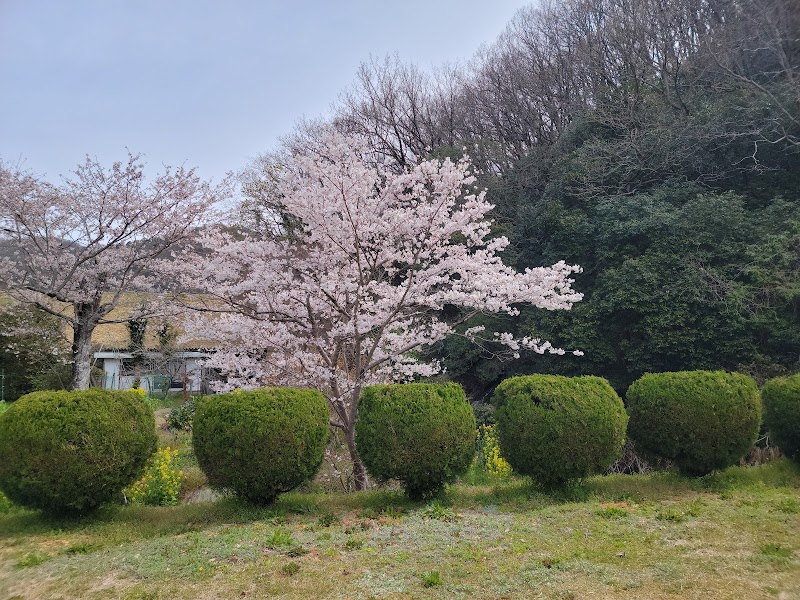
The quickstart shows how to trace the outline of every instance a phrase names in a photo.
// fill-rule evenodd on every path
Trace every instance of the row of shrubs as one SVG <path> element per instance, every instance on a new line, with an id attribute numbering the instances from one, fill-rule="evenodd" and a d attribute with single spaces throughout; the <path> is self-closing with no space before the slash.
<path id="1" fill-rule="evenodd" d="M 598 377 L 525 376 L 508 379 L 497 388 L 494 397 L 500 451 L 513 470 L 550 487 L 603 471 L 619 456 L 627 433 L 643 453 L 671 460 L 684 473 L 696 475 L 735 464 L 755 442 L 761 422 L 761 394 L 752 378 L 736 373 L 695 371 L 644 375 L 627 392 L 627 408 L 608 382 Z M 113 499 L 138 478 L 157 446 L 153 412 L 136 393 L 102 390 L 78 392 L 36 392 L 20 399 L 0 417 L 0 489 L 15 503 L 52 512 L 85 512 Z M 313 477 L 319 467 L 330 435 L 328 406 L 319 391 L 270 388 L 201 398 L 194 408 L 192 446 L 211 486 L 231 490 L 250 501 L 265 504 Z M 355 444 L 370 475 L 377 481 L 399 480 L 410 498 L 426 498 L 466 471 L 474 457 L 476 431 L 474 414 L 460 385 L 451 383 L 368 386 L 361 397 Z M 796 376 L 768 381 L 763 390 L 767 427 L 785 454 L 796 459 L 800 456 L 800 375 Z M 171 483 L 166 482 L 164 493 L 174 494 Z"/>
<path id="2" fill-rule="evenodd" d="M 738 463 L 757 440 L 762 423 L 762 397 L 764 425 L 775 443 L 789 459 L 800 460 L 800 375 L 769 380 L 761 391 L 750 376 L 718 370 L 646 374 L 632 384 L 626 394 L 627 412 L 619 397 L 605 380 L 594 377 L 569 378 L 543 375 L 510 378 L 501 383 L 491 400 L 495 406 L 500 451 L 517 473 L 531 476 L 545 485 L 560 485 L 569 480 L 603 472 L 619 457 L 626 436 L 635 442 L 637 452 L 653 460 L 667 459 L 685 475 L 703 475 Z"/>

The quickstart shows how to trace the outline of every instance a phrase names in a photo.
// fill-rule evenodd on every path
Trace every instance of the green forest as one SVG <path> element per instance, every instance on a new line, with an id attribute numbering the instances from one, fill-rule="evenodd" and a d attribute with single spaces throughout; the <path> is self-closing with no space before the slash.
<path id="1" fill-rule="evenodd" d="M 368 136 L 377 150 L 402 165 L 420 156 L 457 156 L 466 151 L 479 169 L 479 180 L 495 207 L 496 230 L 512 241 L 503 259 L 518 269 L 562 260 L 583 266 L 574 287 L 585 296 L 570 312 L 523 309 L 522 318 L 502 324 L 507 330 L 551 340 L 558 347 L 583 350 L 584 357 L 527 354 L 517 361 L 499 361 L 491 350 L 455 336 L 436 349 L 453 377 L 465 385 L 473 399 L 484 399 L 503 378 L 520 373 L 591 374 L 607 378 L 620 393 L 643 373 L 695 369 L 726 369 L 749 373 L 760 380 L 800 369 L 800 26 L 800 6 L 791 0 L 719 1 L 710 0 L 644 1 L 573 0 L 520 11 L 497 42 L 481 51 L 466 68 L 428 74 L 395 58 L 364 65 L 337 118 L 341 126 Z"/>

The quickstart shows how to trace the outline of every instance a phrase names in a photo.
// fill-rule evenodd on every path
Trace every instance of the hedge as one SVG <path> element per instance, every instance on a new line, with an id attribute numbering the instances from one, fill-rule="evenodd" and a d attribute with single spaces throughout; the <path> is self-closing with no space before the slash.
<path id="1" fill-rule="evenodd" d="M 314 476 L 321 465 L 329 435 L 329 414 L 325 398 L 318 391 L 276 387 L 204 397 L 197 402 L 192 429 L 193 445 L 199 464 L 214 488 L 230 490 L 253 503 L 264 504 L 272 502 L 279 494 L 293 489 Z"/>
<path id="2" fill-rule="evenodd" d="M 620 455 L 625 438 L 627 417 L 622 401 L 606 380 L 598 377 L 568 377 L 552 375 L 529 375 L 506 379 L 498 386 L 492 398 L 496 408 L 497 429 L 502 453 L 516 473 L 530 476 L 547 487 L 562 485 L 569 481 L 605 471 Z"/>

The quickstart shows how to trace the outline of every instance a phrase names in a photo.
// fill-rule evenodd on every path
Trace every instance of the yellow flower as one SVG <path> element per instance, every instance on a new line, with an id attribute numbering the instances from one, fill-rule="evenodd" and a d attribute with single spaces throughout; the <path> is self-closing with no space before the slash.
<path id="1" fill-rule="evenodd" d="M 128 488 L 127 494 L 131 502 L 138 504 L 168 505 L 177 503 L 179 494 L 182 471 L 178 471 L 176 461 L 178 452 L 169 448 L 165 448 L 156 452 L 150 459 L 145 468 L 145 473 L 141 479 Z"/>
<path id="2" fill-rule="evenodd" d="M 479 430 L 480 458 L 482 465 L 487 472 L 502 477 L 510 476 L 512 470 L 509 464 L 501 455 L 497 437 L 494 425 L 482 425 Z"/>

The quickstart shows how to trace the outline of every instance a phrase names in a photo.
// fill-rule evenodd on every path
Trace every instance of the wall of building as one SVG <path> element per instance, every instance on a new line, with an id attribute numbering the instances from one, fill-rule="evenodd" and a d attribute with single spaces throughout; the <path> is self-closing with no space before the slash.
<path id="1" fill-rule="evenodd" d="M 149 393 L 162 393 L 166 391 L 181 391 L 185 388 L 190 392 L 195 393 L 203 391 L 204 370 L 201 363 L 210 355 L 197 352 L 189 353 L 176 353 L 174 359 L 180 361 L 180 367 L 173 371 L 172 377 L 169 373 L 143 372 L 138 377 L 141 387 Z M 103 387 L 107 389 L 131 389 L 138 376 L 127 371 L 123 368 L 123 361 L 132 358 L 131 353 L 113 352 L 97 352 L 94 356 L 105 373 Z"/>

